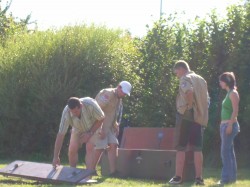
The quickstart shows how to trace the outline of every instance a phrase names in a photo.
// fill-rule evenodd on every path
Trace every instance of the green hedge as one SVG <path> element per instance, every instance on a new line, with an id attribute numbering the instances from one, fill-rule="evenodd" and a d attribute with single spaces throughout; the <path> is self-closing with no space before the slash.
<path id="1" fill-rule="evenodd" d="M 204 138 L 204 152 L 211 165 L 218 165 L 220 140 L 219 136 L 220 108 L 225 92 L 219 88 L 218 77 L 224 71 L 234 71 L 238 82 L 238 89 L 241 97 L 239 119 L 242 131 L 236 140 L 237 153 L 250 152 L 248 133 L 250 129 L 249 123 L 250 103 L 249 75 L 250 69 L 250 5 L 248 0 L 244 6 L 235 5 L 228 8 L 227 18 L 219 18 L 216 12 L 211 12 L 207 19 L 198 18 L 185 24 L 177 21 L 174 15 L 170 16 L 166 19 L 162 19 L 154 23 L 153 27 L 148 29 L 147 35 L 142 38 L 133 38 L 128 34 L 119 30 L 111 30 L 105 27 L 85 26 L 66 27 L 60 30 L 50 30 L 42 32 L 37 31 L 33 33 L 15 35 L 5 42 L 4 46 L 0 50 L 0 155 L 9 155 L 22 153 L 52 155 L 54 143 L 59 124 L 62 111 L 67 99 L 71 96 L 83 97 L 87 96 L 94 97 L 102 88 L 114 86 L 122 80 L 129 80 L 133 86 L 131 97 L 125 99 L 124 118 L 127 118 L 132 126 L 173 127 L 175 122 L 175 99 L 178 89 L 178 81 L 172 71 L 173 63 L 180 58 L 186 60 L 194 71 L 204 77 L 207 81 L 211 99 L 209 123 Z"/>
<path id="2" fill-rule="evenodd" d="M 206 18 L 198 18 L 185 24 L 177 22 L 175 16 L 171 16 L 167 19 L 163 19 L 155 23 L 153 27 L 149 29 L 147 36 L 139 42 L 139 49 L 142 54 L 143 59 L 139 66 L 142 70 L 140 76 L 145 86 L 142 97 L 144 109 L 140 114 L 144 119 L 148 126 L 169 126 L 174 124 L 175 103 L 175 99 L 178 89 L 178 82 L 172 72 L 173 63 L 179 59 L 185 59 L 190 65 L 191 69 L 202 76 L 207 80 L 211 103 L 209 111 L 209 120 L 208 127 L 205 132 L 204 143 L 204 152 L 209 162 L 209 166 L 214 165 L 218 166 L 220 161 L 220 144 L 219 129 L 221 104 L 226 92 L 220 89 L 218 78 L 220 74 L 226 71 L 233 71 L 236 75 L 238 89 L 241 97 L 239 115 L 239 120 L 242 130 L 235 142 L 236 151 L 240 156 L 249 155 L 250 142 L 248 136 L 250 129 L 249 121 L 250 103 L 250 91 L 249 87 L 250 83 L 249 73 L 250 69 L 250 4 L 248 0 L 244 6 L 234 5 L 228 8 L 226 18 L 220 18 L 214 10 Z"/>
<path id="3" fill-rule="evenodd" d="M 54 142 L 59 125 L 61 113 L 67 100 L 71 96 L 85 97 L 86 96 L 95 97 L 98 91 L 106 87 L 114 86 L 124 79 L 131 81 L 134 85 L 138 84 L 138 77 L 133 71 L 133 67 L 136 63 L 137 53 L 130 37 L 118 30 L 111 30 L 104 27 L 98 27 L 94 26 L 83 26 L 67 27 L 59 31 L 49 30 L 45 32 L 38 32 L 13 37 L 0 52 L 0 62 L 1 66 L 0 79 L 0 101 L 1 109 L 0 154 L 5 155 L 21 153 L 52 153 Z"/>

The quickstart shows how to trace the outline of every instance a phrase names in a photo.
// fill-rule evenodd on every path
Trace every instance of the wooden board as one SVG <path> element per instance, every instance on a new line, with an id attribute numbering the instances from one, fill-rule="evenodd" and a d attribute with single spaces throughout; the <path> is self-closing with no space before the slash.
<path id="1" fill-rule="evenodd" d="M 130 177 L 134 178 L 157 179 L 169 180 L 171 178 L 175 175 L 175 167 L 176 151 L 172 150 L 167 150 L 133 149 L 128 149 L 118 148 L 118 157 L 116 165 L 116 169 L 118 172 L 117 177 L 125 178 Z M 183 181 L 193 181 L 195 177 L 195 171 L 193 159 L 193 152 L 189 151 L 190 152 L 186 152 L 186 156 L 183 173 Z M 108 155 L 106 150 L 102 156 L 101 163 L 101 171 L 102 175 L 106 176 L 110 175 Z"/>
<path id="2" fill-rule="evenodd" d="M 168 128 L 140 127 L 126 127 L 128 128 L 124 128 L 121 142 L 119 147 L 121 148 L 130 149 L 137 149 L 168 150 L 175 150 L 175 132 L 176 134 L 175 128 Z M 194 150 L 192 146 L 188 145 L 185 151 L 192 151 Z"/>
<path id="3" fill-rule="evenodd" d="M 156 179 L 162 179 L 166 180 L 174 176 L 175 172 L 175 163 L 176 151 L 172 150 L 165 150 L 135 149 L 126 149 L 118 148 L 118 157 L 116 167 L 117 172 L 118 170 L 118 177 L 124 178 L 129 177 L 135 178 Z M 110 174 L 109 168 L 109 164 L 107 151 L 105 151 L 102 157 L 101 162 L 101 169 L 102 175 L 106 176 Z"/>
<path id="4" fill-rule="evenodd" d="M 25 178 L 40 181 L 52 183 L 63 183 L 78 184 L 82 180 L 81 184 L 85 183 L 89 183 L 88 182 L 87 180 L 83 180 L 94 173 L 94 171 L 85 169 L 73 168 L 74 167 L 59 166 L 55 168 L 50 164 L 43 163 L 31 162 L 18 160 L 11 163 L 5 167 L 1 169 L 0 170 L 0 174 L 2 175 L 9 176 L 13 176 Z"/>
<path id="5" fill-rule="evenodd" d="M 130 127 L 128 128 L 124 128 L 122 139 L 120 144 L 120 148 L 133 149 L 144 149 L 163 150 L 173 150 L 175 149 L 174 144 L 174 128 L 154 128 L 134 127 Z"/>

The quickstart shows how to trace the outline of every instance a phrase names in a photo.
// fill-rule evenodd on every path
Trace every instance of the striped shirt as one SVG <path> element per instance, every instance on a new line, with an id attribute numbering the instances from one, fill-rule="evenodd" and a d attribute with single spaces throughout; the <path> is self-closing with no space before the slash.
<path id="1" fill-rule="evenodd" d="M 80 118 L 77 117 L 72 115 L 68 106 L 65 106 L 62 115 L 59 129 L 59 133 L 66 134 L 67 131 L 69 127 L 70 126 L 74 127 L 75 130 L 80 133 L 86 132 L 90 130 L 93 125 L 95 121 L 104 119 L 104 114 L 102 110 L 96 101 L 96 100 L 93 99 L 89 97 L 84 97 L 86 98 L 81 98 L 80 101 L 82 102 L 83 106 L 81 109 L 81 113 Z"/>

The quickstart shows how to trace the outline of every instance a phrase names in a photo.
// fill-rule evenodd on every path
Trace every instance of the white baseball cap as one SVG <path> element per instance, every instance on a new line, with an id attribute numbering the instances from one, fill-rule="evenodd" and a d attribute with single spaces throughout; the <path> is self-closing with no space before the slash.
<path id="1" fill-rule="evenodd" d="M 122 92 L 129 96 L 130 96 L 131 88 L 132 88 L 131 84 L 127 81 L 122 81 L 122 83 L 121 81 L 119 85 L 121 86 Z"/>

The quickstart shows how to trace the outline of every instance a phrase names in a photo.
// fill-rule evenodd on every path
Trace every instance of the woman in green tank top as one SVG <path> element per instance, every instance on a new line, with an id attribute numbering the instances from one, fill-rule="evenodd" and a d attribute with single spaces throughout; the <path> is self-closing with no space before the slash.
<path id="1" fill-rule="evenodd" d="M 227 94 L 222 103 L 221 118 L 220 130 L 221 144 L 221 155 L 223 167 L 222 166 L 221 180 L 217 183 L 219 184 L 223 184 L 232 183 L 236 182 L 237 169 L 237 165 L 236 160 L 234 149 L 234 140 L 235 136 L 239 133 L 240 130 L 239 125 L 237 120 L 239 104 L 239 95 L 236 88 L 236 84 L 235 77 L 233 72 L 226 72 L 221 75 L 220 75 L 219 79 L 221 88 L 227 91 Z"/>

